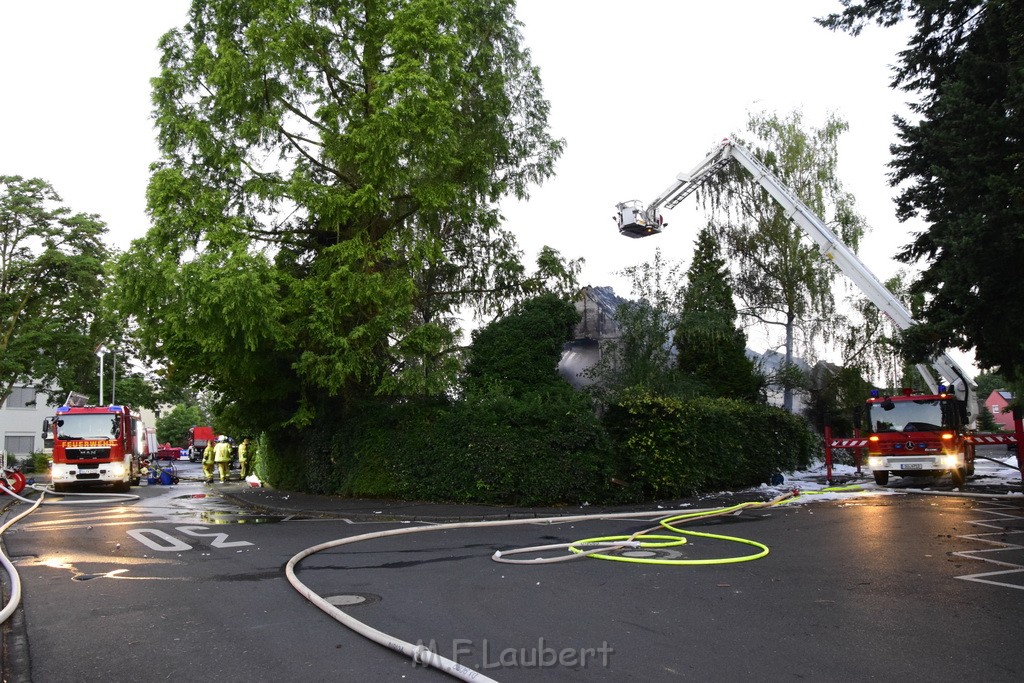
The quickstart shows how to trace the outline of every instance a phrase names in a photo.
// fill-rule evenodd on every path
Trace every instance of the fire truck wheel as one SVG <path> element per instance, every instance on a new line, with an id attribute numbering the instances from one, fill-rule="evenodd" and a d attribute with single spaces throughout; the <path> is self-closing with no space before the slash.
<path id="1" fill-rule="evenodd" d="M 966 480 L 966 470 L 963 468 L 957 468 L 951 471 L 952 480 L 954 487 L 963 490 Z"/>
<path id="2" fill-rule="evenodd" d="M 118 493 L 128 493 L 130 490 L 130 482 L 126 481 L 122 482 L 118 482 L 113 485 L 114 491 Z"/>
<path id="3" fill-rule="evenodd" d="M 887 485 L 889 478 L 889 472 L 886 470 L 873 470 L 873 475 L 876 485 L 883 486 Z"/>

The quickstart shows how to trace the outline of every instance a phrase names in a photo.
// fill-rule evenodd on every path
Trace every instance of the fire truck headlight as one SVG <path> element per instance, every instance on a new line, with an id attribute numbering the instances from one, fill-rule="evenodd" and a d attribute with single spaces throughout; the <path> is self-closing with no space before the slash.
<path id="1" fill-rule="evenodd" d="M 953 454 L 942 455 L 942 463 L 943 467 L 951 469 L 957 467 L 958 463 L 958 459 L 957 455 Z"/>
<path id="2" fill-rule="evenodd" d="M 869 468 L 874 469 L 882 467 L 882 458 L 878 457 L 868 457 L 868 464 Z"/>
<path id="3" fill-rule="evenodd" d="M 115 476 L 124 476 L 125 472 L 125 468 L 123 463 L 114 463 L 110 465 L 109 472 Z"/>

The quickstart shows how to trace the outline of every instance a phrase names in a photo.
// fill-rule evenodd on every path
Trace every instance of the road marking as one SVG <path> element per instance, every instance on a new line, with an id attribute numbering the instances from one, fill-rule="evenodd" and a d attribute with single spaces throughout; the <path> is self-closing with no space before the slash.
<path id="1" fill-rule="evenodd" d="M 142 529 L 132 529 L 125 532 L 130 536 L 153 550 L 160 552 L 177 552 L 193 550 L 193 546 L 161 530 L 148 528 Z M 208 527 L 202 526 L 177 526 L 174 530 L 187 535 L 200 538 L 209 537 L 214 539 L 209 545 L 214 548 L 230 548 L 254 545 L 247 541 L 228 541 L 228 534 L 220 532 L 203 533 L 208 531 Z"/>
<path id="2" fill-rule="evenodd" d="M 220 532 L 208 533 L 200 533 L 208 531 L 208 527 L 200 526 L 180 526 L 175 529 L 190 536 L 199 537 L 213 537 L 215 540 L 211 542 L 211 546 L 217 548 L 225 548 L 247 546 L 253 545 L 253 543 L 246 541 L 227 541 L 228 535 Z"/>
<path id="3" fill-rule="evenodd" d="M 127 531 L 128 535 L 155 551 L 162 552 L 186 551 L 193 550 L 191 546 L 158 529 L 132 529 Z M 166 542 L 166 546 L 155 540 L 150 538 L 151 535 Z"/>
<path id="4" fill-rule="evenodd" d="M 1024 520 L 1019 507 L 1006 504 L 991 502 L 992 508 L 983 511 L 994 517 L 978 520 L 967 520 L 970 524 L 981 527 L 987 527 L 998 531 L 957 536 L 962 539 L 984 543 L 996 547 L 969 551 L 954 552 L 953 555 L 989 563 L 1009 569 L 958 576 L 954 578 L 1010 588 L 1024 591 L 1024 565 L 1008 561 L 1005 555 L 997 559 L 995 555 L 1024 550 L 1024 545 L 1017 544 L 991 538 L 996 536 L 1003 538 L 1016 534 L 1024 534 L 1024 529 L 1008 530 L 1004 523 L 1008 520 Z M 994 578 L 999 577 L 1008 578 L 1012 576 L 1020 579 L 1021 583 L 1010 583 Z M 1011 514 L 999 510 L 1012 510 L 1017 514 Z"/>

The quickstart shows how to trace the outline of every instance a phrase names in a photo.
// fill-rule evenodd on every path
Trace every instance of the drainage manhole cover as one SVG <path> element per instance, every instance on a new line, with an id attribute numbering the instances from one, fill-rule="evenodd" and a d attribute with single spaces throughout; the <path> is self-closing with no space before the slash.
<path id="1" fill-rule="evenodd" d="M 325 598 L 327 602 L 337 607 L 343 607 L 369 604 L 380 601 L 381 597 L 377 595 L 364 593 L 355 593 L 351 594 L 346 594 L 330 596 Z"/>

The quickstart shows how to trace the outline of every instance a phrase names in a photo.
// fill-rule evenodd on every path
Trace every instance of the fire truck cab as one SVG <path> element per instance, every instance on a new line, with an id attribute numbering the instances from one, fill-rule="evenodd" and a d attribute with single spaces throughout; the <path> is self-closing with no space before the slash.
<path id="1" fill-rule="evenodd" d="M 952 394 L 945 393 L 945 387 L 940 386 L 940 394 L 914 394 L 908 389 L 898 396 L 874 396 L 867 401 L 868 431 L 868 464 L 878 485 L 888 484 L 890 473 L 899 476 L 936 476 L 949 472 L 956 487 L 962 487 L 967 476 L 974 474 L 974 447 L 967 437 L 969 427 L 966 405 Z"/>

